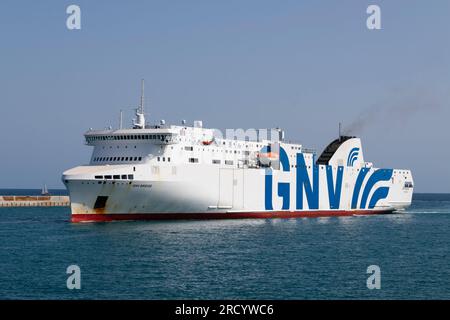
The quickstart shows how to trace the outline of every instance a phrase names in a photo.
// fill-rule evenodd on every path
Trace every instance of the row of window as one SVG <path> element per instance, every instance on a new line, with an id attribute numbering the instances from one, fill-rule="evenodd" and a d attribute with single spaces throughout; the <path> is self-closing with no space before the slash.
<path id="1" fill-rule="evenodd" d="M 96 179 L 104 180 L 102 179 L 109 180 L 121 180 L 119 179 L 126 180 L 132 180 L 134 179 L 134 175 L 132 174 L 123 174 L 121 175 L 96 175 L 95 178 Z"/>
<path id="2" fill-rule="evenodd" d="M 192 163 L 197 163 L 199 162 L 198 158 L 189 158 L 189 162 Z M 227 165 L 233 165 L 234 162 L 231 160 L 226 160 L 223 162 Z M 221 164 L 221 160 L 215 159 L 213 159 L 212 162 L 214 164 Z"/>
<path id="3" fill-rule="evenodd" d="M 413 188 L 413 183 L 411 182 L 405 182 L 404 184 L 404 188 Z"/>
<path id="4" fill-rule="evenodd" d="M 154 135 L 146 134 L 140 134 L 138 135 L 119 135 L 97 136 L 90 136 L 86 137 L 86 141 L 88 142 L 99 141 L 120 140 L 164 140 L 169 136 L 167 135 L 159 134 L 161 135 L 153 134 Z"/>
<path id="5" fill-rule="evenodd" d="M 160 161 L 165 162 L 166 161 L 166 157 L 157 157 L 157 161 L 159 162 Z M 170 162 L 171 161 L 170 157 L 167 157 L 167 162 Z"/>
<path id="6" fill-rule="evenodd" d="M 228 153 L 241 154 L 241 151 L 237 150 L 230 150 L 224 149 L 226 150 L 220 149 L 213 149 L 208 151 L 217 152 L 223 152 Z M 194 151 L 194 147 L 190 146 L 186 146 L 185 145 L 184 150 L 189 151 Z M 243 154 L 247 156 L 249 156 L 251 152 L 249 151 L 242 151 Z M 200 152 L 201 150 L 202 152 L 201 148 L 198 148 Z M 203 151 L 205 151 L 205 148 L 203 148 Z"/>
<path id="7" fill-rule="evenodd" d="M 93 162 L 97 162 L 112 161 L 141 161 L 142 159 L 142 157 L 95 157 L 93 160 Z"/>
<path id="8" fill-rule="evenodd" d="M 86 142 L 103 141 L 109 141 L 116 140 L 114 141 L 123 140 L 159 140 L 164 141 L 170 136 L 166 134 L 136 134 L 138 135 L 132 134 L 134 135 L 108 135 L 90 136 L 86 137 Z M 291 149 L 295 150 L 299 150 L 302 148 L 294 146 L 291 146 Z M 185 147 L 185 149 L 189 151 L 193 151 L 193 147 Z M 262 147 L 265 145 L 256 144 L 256 147 Z M 226 145 L 225 140 L 221 144 Z M 230 141 L 229 144 L 231 147 L 232 143 Z M 250 146 L 246 145 L 245 147 L 247 148 Z M 233 145 L 237 146 L 235 142 Z M 238 153 L 235 150 L 234 153 Z"/>

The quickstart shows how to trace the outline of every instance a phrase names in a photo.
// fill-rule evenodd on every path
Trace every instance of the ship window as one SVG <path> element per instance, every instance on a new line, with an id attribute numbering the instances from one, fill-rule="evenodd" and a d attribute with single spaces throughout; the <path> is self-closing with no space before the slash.
<path id="1" fill-rule="evenodd" d="M 134 175 L 133 174 L 129 174 L 128 177 L 129 180 L 133 180 L 134 179 Z"/>
<path id="2" fill-rule="evenodd" d="M 220 164 L 221 162 L 221 160 L 212 160 L 212 163 L 215 164 Z"/>
<path id="3" fill-rule="evenodd" d="M 94 177 L 96 178 L 94 179 L 103 179 L 103 176 L 99 175 Z"/>
<path id="4" fill-rule="evenodd" d="M 225 164 L 228 165 L 233 165 L 233 161 L 229 160 L 225 160 Z"/>
<path id="5" fill-rule="evenodd" d="M 165 162 L 165 157 L 164 158 L 163 156 L 162 161 Z"/>
<path id="6" fill-rule="evenodd" d="M 112 179 L 112 176 L 110 175 L 105 175 L 105 177 L 104 175 L 105 179 Z"/>
<path id="7" fill-rule="evenodd" d="M 120 179 L 120 175 L 115 175 L 114 174 L 113 179 L 118 180 L 116 179 Z"/>
<path id="8" fill-rule="evenodd" d="M 157 157 L 157 161 L 159 162 L 160 161 L 160 157 Z"/>
<path id="9" fill-rule="evenodd" d="M 140 157 L 139 156 L 138 161 L 141 161 L 142 159 L 142 157 Z"/>
<path id="10" fill-rule="evenodd" d="M 121 157 L 121 161 L 124 161 L 124 157 Z"/>
<path id="11" fill-rule="evenodd" d="M 191 146 L 186 146 L 185 149 L 187 151 L 193 151 L 193 147 Z"/>
<path id="12" fill-rule="evenodd" d="M 137 157 L 134 157 L 134 161 L 137 161 Z M 133 159 L 132 158 L 132 160 L 133 160 Z"/>
<path id="13" fill-rule="evenodd" d="M 198 163 L 198 158 L 189 158 L 189 162 L 192 163 Z"/>
<path id="14" fill-rule="evenodd" d="M 167 161 L 170 162 L 170 157 L 169 158 L 168 156 Z M 141 160 L 141 157 L 139 157 L 139 160 Z"/>
<path id="15" fill-rule="evenodd" d="M 122 175 L 121 178 L 126 180 L 127 179 L 127 175 Z"/>

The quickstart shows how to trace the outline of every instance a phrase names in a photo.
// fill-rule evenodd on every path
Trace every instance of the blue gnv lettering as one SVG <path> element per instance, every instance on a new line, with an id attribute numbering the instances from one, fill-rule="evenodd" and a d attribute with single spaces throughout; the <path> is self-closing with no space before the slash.
<path id="1" fill-rule="evenodd" d="M 296 196 L 296 210 L 302 210 L 304 206 L 303 203 L 303 191 L 305 191 L 309 209 L 319 209 L 319 173 L 318 166 L 312 164 L 312 177 L 313 183 L 311 184 L 309 177 L 307 168 L 303 154 L 299 153 L 297 155 Z"/>
<path id="2" fill-rule="evenodd" d="M 273 192 L 273 173 L 272 169 L 266 169 L 265 174 L 265 210 L 273 210 L 273 204 L 272 200 Z M 282 210 L 290 210 L 290 183 L 284 182 L 278 182 L 278 186 L 277 191 L 278 196 L 282 198 Z M 290 168 L 289 159 L 284 149 L 281 146 L 279 149 L 279 158 L 281 167 L 283 172 L 289 172 Z M 265 149 L 263 147 L 262 152 L 270 152 L 271 148 Z"/>
<path id="3" fill-rule="evenodd" d="M 330 166 L 326 166 L 327 179 L 328 193 L 329 199 L 330 209 L 339 209 L 340 205 L 340 201 L 342 188 L 343 174 L 343 167 L 341 166 L 338 167 L 336 178 L 336 183 L 333 182 L 333 168 Z"/>
<path id="4" fill-rule="evenodd" d="M 304 203 L 304 194 L 306 199 L 309 209 L 319 209 L 319 174 L 320 168 L 325 168 L 329 205 L 329 209 L 339 210 L 340 208 L 344 168 L 340 165 L 334 175 L 332 166 L 320 166 L 315 165 L 307 166 L 303 154 L 298 153 L 296 159 L 296 210 L 303 210 L 305 206 Z M 367 209 L 373 209 L 379 200 L 387 198 L 390 189 L 387 185 L 376 188 L 376 183 L 389 181 L 393 173 L 393 169 L 376 169 L 370 176 L 364 188 L 363 183 L 370 170 L 369 168 L 361 168 L 356 179 L 351 200 L 351 209 Z M 266 169 L 265 184 L 265 210 L 273 210 L 273 205 L 272 201 L 273 193 L 273 173 L 272 169 Z M 275 185 L 278 197 L 282 198 L 282 210 L 290 210 L 290 192 L 291 190 L 289 182 L 279 182 Z M 286 152 L 280 147 L 280 159 L 282 170 L 286 172 L 290 171 L 289 161 Z M 363 191 L 359 206 L 358 202 L 362 189 Z M 370 200 L 368 195 L 375 189 Z M 309 171 L 311 171 L 312 180 L 311 181 Z"/>

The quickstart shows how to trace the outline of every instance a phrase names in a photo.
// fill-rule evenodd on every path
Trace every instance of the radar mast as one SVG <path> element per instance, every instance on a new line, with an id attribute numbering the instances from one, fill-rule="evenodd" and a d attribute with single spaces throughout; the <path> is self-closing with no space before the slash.
<path id="1" fill-rule="evenodd" d="M 144 79 L 142 79 L 141 82 L 141 95 L 139 108 L 136 109 L 136 114 L 135 112 L 136 117 L 133 121 L 133 128 L 136 129 L 143 129 L 145 128 L 145 124 L 144 105 Z"/>

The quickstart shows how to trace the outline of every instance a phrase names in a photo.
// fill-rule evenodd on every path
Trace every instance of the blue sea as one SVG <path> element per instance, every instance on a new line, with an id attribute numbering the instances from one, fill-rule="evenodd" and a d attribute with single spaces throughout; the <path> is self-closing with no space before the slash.
<path id="1" fill-rule="evenodd" d="M 71 224 L 69 208 L 0 208 L 0 299 L 450 299 L 450 195 L 436 194 L 416 194 L 411 208 L 403 213 L 388 215 L 328 218 L 224 220 L 212 221 L 129 222 Z M 79 265 L 81 272 L 81 290 L 69 290 L 66 286 L 68 265 Z M 371 265 L 378 265 L 381 271 L 381 289 L 367 289 L 367 268 Z M 23 194 L 40 192 L 27 190 Z"/>

